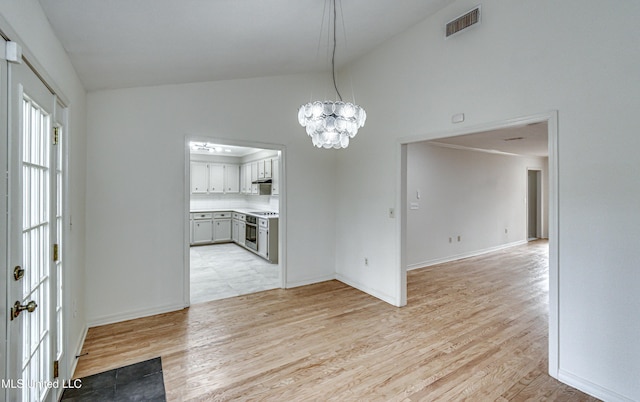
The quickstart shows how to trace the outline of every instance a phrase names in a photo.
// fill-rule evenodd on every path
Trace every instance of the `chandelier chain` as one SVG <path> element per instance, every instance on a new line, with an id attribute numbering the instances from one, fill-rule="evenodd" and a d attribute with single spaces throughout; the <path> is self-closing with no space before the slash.
<path id="1" fill-rule="evenodd" d="M 333 0 L 333 48 L 331 64 L 332 66 L 332 74 L 333 84 L 340 101 L 343 100 L 341 95 L 338 89 L 336 81 L 335 68 L 335 59 L 337 43 L 336 34 L 337 11 L 336 4 L 336 0 Z"/>

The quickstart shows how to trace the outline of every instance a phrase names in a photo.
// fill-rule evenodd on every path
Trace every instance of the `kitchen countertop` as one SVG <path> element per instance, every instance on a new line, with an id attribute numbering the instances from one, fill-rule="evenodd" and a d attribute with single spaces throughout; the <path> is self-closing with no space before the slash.
<path id="1" fill-rule="evenodd" d="M 261 210 L 257 209 L 246 209 L 242 208 L 240 209 L 234 208 L 229 209 L 202 209 L 190 210 L 190 213 L 206 213 L 227 212 L 231 212 L 242 213 L 242 214 L 255 216 L 259 218 L 271 218 L 271 219 L 280 217 L 277 215 L 262 215 L 253 213 Z M 263 210 L 266 212 L 270 212 L 272 211 Z"/>

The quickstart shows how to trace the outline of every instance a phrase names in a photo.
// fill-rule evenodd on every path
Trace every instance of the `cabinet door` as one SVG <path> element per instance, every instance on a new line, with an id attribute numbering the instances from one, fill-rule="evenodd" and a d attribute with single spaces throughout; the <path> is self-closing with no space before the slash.
<path id="1" fill-rule="evenodd" d="M 242 194 L 246 194 L 246 164 L 240 167 L 240 191 Z"/>
<path id="2" fill-rule="evenodd" d="M 251 164 L 245 164 L 244 166 L 243 185 L 244 189 L 243 193 L 246 194 L 251 194 L 251 185 L 252 187 L 251 180 Z"/>
<path id="3" fill-rule="evenodd" d="M 232 239 L 231 226 L 231 219 L 214 219 L 213 237 L 213 241 L 216 242 L 228 241 Z"/>
<path id="4" fill-rule="evenodd" d="M 193 244 L 201 244 L 210 243 L 212 240 L 212 220 L 195 220 L 193 223 Z"/>
<path id="5" fill-rule="evenodd" d="M 224 193 L 224 165 L 220 164 L 209 164 L 209 193 Z"/>
<path id="6" fill-rule="evenodd" d="M 191 184 L 191 194 L 206 194 L 208 191 L 208 164 L 204 162 L 191 162 L 191 170 L 190 174 Z"/>
<path id="7" fill-rule="evenodd" d="M 238 165 L 225 165 L 225 193 L 238 193 L 240 189 L 240 173 Z"/>
<path id="8" fill-rule="evenodd" d="M 232 238 L 233 242 L 238 243 L 239 235 L 239 221 L 234 219 L 232 222 Z"/>
<path id="9" fill-rule="evenodd" d="M 238 243 L 242 245 L 245 245 L 246 237 L 246 223 L 242 221 L 239 222 L 238 237 Z"/>
<path id="10" fill-rule="evenodd" d="M 279 195 L 279 160 L 277 159 L 273 159 L 272 162 L 272 195 Z"/>
<path id="11" fill-rule="evenodd" d="M 258 179 L 258 163 L 256 162 L 252 162 L 251 165 L 251 180 L 252 182 Z M 258 185 L 256 184 L 251 184 L 251 194 L 258 194 Z"/>
<path id="12" fill-rule="evenodd" d="M 268 256 L 267 249 L 268 251 L 268 229 L 263 228 L 259 228 L 258 233 L 258 254 L 265 258 L 269 257 Z"/>
<path id="13" fill-rule="evenodd" d="M 265 168 L 264 161 L 262 160 L 257 162 L 258 178 L 260 179 L 264 179 L 265 177 Z"/>
<path id="14" fill-rule="evenodd" d="M 263 161 L 264 167 L 264 178 L 272 178 L 272 159 L 267 159 Z"/>

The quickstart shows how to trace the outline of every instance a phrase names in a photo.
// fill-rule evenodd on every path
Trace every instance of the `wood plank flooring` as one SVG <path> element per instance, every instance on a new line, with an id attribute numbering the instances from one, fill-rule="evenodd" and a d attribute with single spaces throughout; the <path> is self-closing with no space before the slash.
<path id="1" fill-rule="evenodd" d="M 472 400 L 522 401 L 527 400 L 592 401 L 596 400 L 547 376 L 547 323 L 548 299 L 547 242 L 539 241 L 490 254 L 413 271 L 408 273 L 408 306 L 396 308 L 337 281 L 333 281 L 287 290 L 278 289 L 195 305 L 185 310 L 90 329 L 83 350 L 75 375 L 81 377 L 159 356 L 162 360 L 168 401 L 272 400 L 277 401 L 337 400 L 395 401 Z"/>

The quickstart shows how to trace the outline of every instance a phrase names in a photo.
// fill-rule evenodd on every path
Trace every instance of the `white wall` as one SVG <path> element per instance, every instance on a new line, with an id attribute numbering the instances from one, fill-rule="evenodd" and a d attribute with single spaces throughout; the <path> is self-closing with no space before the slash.
<path id="1" fill-rule="evenodd" d="M 73 225 L 70 229 L 64 264 L 67 281 L 66 295 L 68 306 L 68 339 L 67 362 L 62 364 L 62 368 L 70 369 L 75 362 L 76 348 L 80 346 L 86 326 L 84 302 L 85 294 L 85 175 L 86 160 L 85 153 L 86 146 L 85 131 L 86 127 L 85 92 L 62 46 L 55 36 L 37 0 L 24 0 L 20 1 L 0 0 L 0 20 L 4 19 L 8 25 L 0 27 L 13 40 L 21 43 L 27 56 L 45 71 L 40 71 L 50 82 L 69 102 L 68 151 L 69 197 L 67 201 Z M 64 378 L 70 378 L 70 373 L 61 373 Z"/>
<path id="2" fill-rule="evenodd" d="M 334 278 L 334 246 L 335 219 L 333 208 L 335 197 L 335 153 L 315 149 L 297 120 L 296 109 L 309 97 L 314 76 L 294 76 L 94 92 L 88 95 L 87 186 L 87 312 L 89 323 L 98 324 L 183 307 L 184 212 L 189 200 L 184 196 L 185 172 L 185 136 L 209 137 L 227 140 L 282 144 L 286 147 L 284 159 L 286 186 L 286 280 L 289 287 Z"/>
<path id="3" fill-rule="evenodd" d="M 462 258 L 509 245 L 526 242 L 527 216 L 525 200 L 527 196 L 527 168 L 537 168 L 546 172 L 546 158 L 533 158 L 448 148 L 424 142 L 407 145 L 407 203 L 418 205 L 418 209 L 407 209 L 407 268 L 418 268 L 458 258 Z"/>
<path id="4" fill-rule="evenodd" d="M 635 79 L 640 68 L 639 2 L 618 0 L 604 4 L 598 1 L 509 1 L 487 0 L 482 2 L 482 24 L 469 32 L 444 41 L 443 26 L 449 20 L 478 5 L 476 1 L 461 0 L 381 46 L 350 67 L 358 102 L 367 110 L 369 120 L 347 150 L 339 155 L 336 267 L 338 276 L 397 302 L 400 243 L 400 233 L 387 211 L 399 198 L 399 137 L 443 137 L 454 129 L 450 117 L 456 113 L 465 112 L 466 121 L 455 127 L 471 127 L 558 109 L 559 189 L 559 374 L 563 380 L 611 400 L 626 398 L 640 400 L 640 319 L 640 256 L 637 245 L 640 241 L 640 217 L 637 207 L 640 196 L 640 180 L 637 151 L 640 147 L 640 125 L 634 117 L 640 108 L 640 80 Z M 371 265 L 365 269 L 362 257 L 369 254 Z"/>

